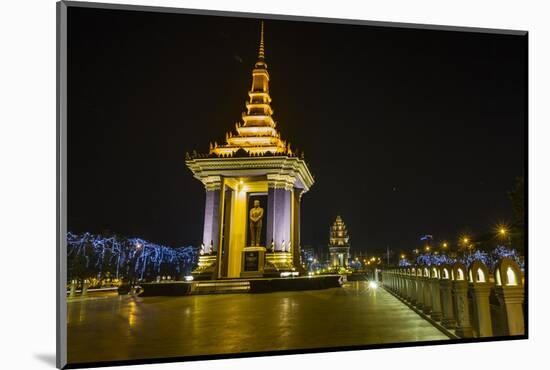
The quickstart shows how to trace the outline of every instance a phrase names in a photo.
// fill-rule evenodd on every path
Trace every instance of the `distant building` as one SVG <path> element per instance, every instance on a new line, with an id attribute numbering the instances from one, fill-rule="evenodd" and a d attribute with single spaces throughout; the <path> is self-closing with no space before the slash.
<path id="1" fill-rule="evenodd" d="M 329 252 L 330 256 L 330 262 L 332 267 L 348 267 L 348 262 L 350 255 L 349 253 L 350 249 L 348 232 L 346 227 L 340 216 L 338 215 L 335 221 L 330 230 Z"/>
<path id="2" fill-rule="evenodd" d="M 302 256 L 302 261 L 308 264 L 314 261 L 317 257 L 316 255 L 313 247 L 309 245 L 305 245 L 305 246 L 301 248 Z"/>

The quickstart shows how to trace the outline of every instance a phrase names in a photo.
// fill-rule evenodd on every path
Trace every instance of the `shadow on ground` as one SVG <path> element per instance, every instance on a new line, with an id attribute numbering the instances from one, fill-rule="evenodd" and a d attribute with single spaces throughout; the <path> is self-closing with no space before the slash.
<path id="1" fill-rule="evenodd" d="M 57 366 L 56 365 L 56 355 L 54 354 L 34 354 L 34 357 L 44 363 L 53 367 Z"/>

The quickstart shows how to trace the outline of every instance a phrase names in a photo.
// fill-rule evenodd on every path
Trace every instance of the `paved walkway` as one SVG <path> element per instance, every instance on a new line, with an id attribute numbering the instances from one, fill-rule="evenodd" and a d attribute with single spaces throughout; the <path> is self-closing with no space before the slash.
<path id="1" fill-rule="evenodd" d="M 443 340 L 447 337 L 382 288 L 374 290 L 368 288 L 367 282 L 353 282 L 344 287 L 317 291 L 283 292 L 264 294 L 234 294 L 175 297 L 154 297 L 144 298 L 116 297 L 109 299 L 76 301 L 68 303 L 68 358 L 70 363 L 163 357 L 312 348 L 419 341 Z"/>

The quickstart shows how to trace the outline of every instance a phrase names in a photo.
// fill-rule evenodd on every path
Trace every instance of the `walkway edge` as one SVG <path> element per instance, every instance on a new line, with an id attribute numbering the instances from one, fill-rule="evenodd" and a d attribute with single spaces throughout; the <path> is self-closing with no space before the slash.
<path id="1" fill-rule="evenodd" d="M 440 331 L 451 339 L 461 339 L 461 338 L 434 320 L 430 317 L 396 294 L 382 285 L 385 291 L 389 293 L 393 296 L 399 300 L 415 312 L 424 319 L 429 322 Z"/>

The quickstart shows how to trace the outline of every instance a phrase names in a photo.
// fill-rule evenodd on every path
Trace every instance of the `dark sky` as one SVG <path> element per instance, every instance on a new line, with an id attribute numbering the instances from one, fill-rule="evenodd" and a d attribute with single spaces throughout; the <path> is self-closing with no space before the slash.
<path id="1" fill-rule="evenodd" d="M 353 250 L 410 249 L 417 246 L 419 237 L 427 232 L 439 239 L 455 240 L 463 232 L 486 232 L 500 221 L 511 221 L 512 212 L 507 193 L 525 170 L 526 37 L 505 35 L 344 25 L 267 20 L 265 25 L 266 58 L 271 78 L 270 90 L 278 128 L 284 138 L 303 151 L 317 182 L 302 199 L 302 245 L 327 245 L 329 226 L 339 213 L 348 226 Z M 114 232 L 172 246 L 199 245 L 202 234 L 204 187 L 184 165 L 185 151 L 207 152 L 210 140 L 221 142 L 244 111 L 259 39 L 259 20 L 251 19 L 74 8 L 69 8 L 68 225 L 70 231 Z"/>

